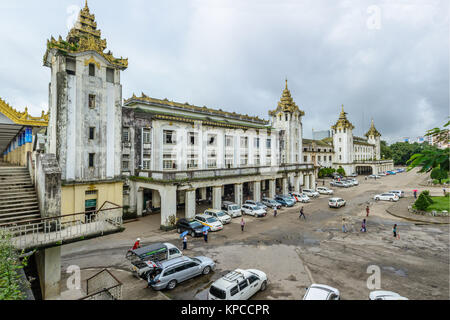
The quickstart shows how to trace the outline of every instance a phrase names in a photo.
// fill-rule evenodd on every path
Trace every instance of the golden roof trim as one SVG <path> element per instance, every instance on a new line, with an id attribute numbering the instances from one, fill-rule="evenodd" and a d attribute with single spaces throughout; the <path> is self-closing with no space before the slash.
<path id="1" fill-rule="evenodd" d="M 342 105 L 342 110 L 340 114 L 339 118 L 335 125 L 334 124 L 331 128 L 334 130 L 341 128 L 345 129 L 343 128 L 353 129 L 355 128 L 352 123 L 348 120 L 346 116 L 347 114 L 344 110 L 344 105 Z"/>
<path id="2" fill-rule="evenodd" d="M 248 115 L 244 115 L 238 114 L 234 112 L 227 112 L 220 109 L 219 110 L 215 109 L 207 108 L 206 106 L 202 107 L 197 106 L 188 104 L 187 102 L 184 104 L 168 100 L 167 98 L 163 100 L 150 97 L 142 93 L 141 97 L 137 97 L 134 93 L 131 98 L 125 100 L 124 105 L 134 100 L 139 101 L 143 101 L 152 103 L 156 103 L 180 108 L 191 111 L 206 112 L 214 113 L 218 115 L 225 116 L 231 116 L 237 118 L 237 120 L 250 121 L 255 121 L 261 124 L 266 125 L 270 123 L 268 120 L 265 120 L 258 117 L 253 117 Z"/>
<path id="3" fill-rule="evenodd" d="M 304 116 L 305 112 L 299 109 L 292 97 L 289 89 L 287 83 L 287 78 L 286 80 L 285 89 L 283 90 L 282 95 L 279 102 L 278 101 L 277 107 L 274 111 L 269 111 L 269 115 L 272 116 L 276 115 L 279 112 L 288 112 L 293 113 L 297 112 L 301 115 L 299 116 Z"/>
<path id="4" fill-rule="evenodd" d="M 15 123 L 20 125 L 35 126 L 48 126 L 49 114 L 42 111 L 41 117 L 34 117 L 28 114 L 28 109 L 26 106 L 24 112 L 18 111 L 11 106 L 6 102 L 0 98 L 0 113 L 4 114 L 8 118 Z"/>
<path id="5" fill-rule="evenodd" d="M 375 137 L 377 137 L 381 136 L 381 135 L 377 130 L 374 125 L 374 122 L 372 118 L 371 122 L 371 126 L 369 130 L 365 135 L 367 137 L 371 136 L 371 135 Z"/>

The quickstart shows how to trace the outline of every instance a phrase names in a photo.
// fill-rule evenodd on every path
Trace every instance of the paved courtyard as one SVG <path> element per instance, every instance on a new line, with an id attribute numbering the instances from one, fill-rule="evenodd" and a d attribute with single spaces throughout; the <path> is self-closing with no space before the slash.
<path id="1" fill-rule="evenodd" d="M 189 256 L 204 255 L 213 258 L 217 264 L 217 270 L 207 276 L 201 276 L 178 285 L 174 290 L 161 292 L 170 299 L 206 299 L 206 290 L 215 279 L 235 268 L 256 268 L 268 273 L 269 283 L 267 290 L 256 295 L 252 299 L 302 299 L 307 287 L 313 282 L 330 285 L 340 290 L 342 299 L 367 299 L 369 292 L 366 283 L 369 276 L 367 266 L 376 265 L 381 269 L 381 289 L 396 292 L 410 299 L 449 299 L 449 249 L 450 237 L 448 224 L 416 224 L 391 215 L 385 211 L 393 205 L 389 202 L 374 203 L 373 198 L 375 194 L 393 189 L 400 189 L 406 191 L 406 197 L 400 200 L 406 207 L 412 200 L 412 189 L 430 190 L 432 194 L 441 195 L 443 190 L 419 186 L 426 177 L 415 172 L 409 172 L 374 180 L 365 181 L 363 176 L 358 177 L 360 186 L 344 189 L 335 188 L 335 195 L 347 200 L 347 206 L 339 209 L 329 209 L 327 203 L 328 196 L 323 196 L 304 205 L 306 220 L 300 220 L 298 213 L 301 203 L 292 208 L 281 210 L 275 219 L 271 212 L 264 218 L 257 219 L 247 216 L 245 231 L 240 230 L 239 219 L 235 219 L 220 232 L 210 233 L 209 241 L 206 245 L 201 238 L 193 239 L 189 237 L 188 250 L 184 254 Z M 145 289 L 146 282 L 127 275 L 128 265 L 124 254 L 138 236 L 144 245 L 153 242 L 170 242 L 181 247 L 179 236 L 175 231 L 165 232 L 158 229 L 159 215 L 147 217 L 125 224 L 126 230 L 121 233 L 62 246 L 62 265 L 63 275 L 69 265 L 78 265 L 83 269 L 108 267 L 115 273 L 119 273 L 122 279 L 133 283 L 124 294 L 124 299 L 153 299 L 158 297 L 152 289 Z M 367 203 L 371 206 L 367 226 L 367 234 L 359 231 Z M 343 215 L 349 220 L 350 232 L 344 234 L 341 230 Z M 398 224 L 400 239 L 392 239 L 392 227 L 394 223 Z"/>

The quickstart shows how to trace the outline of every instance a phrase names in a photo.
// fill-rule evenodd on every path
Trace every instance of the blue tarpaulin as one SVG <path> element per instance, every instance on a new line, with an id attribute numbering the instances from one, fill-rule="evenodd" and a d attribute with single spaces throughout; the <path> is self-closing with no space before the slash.
<path id="1" fill-rule="evenodd" d="M 189 231 L 184 231 L 184 232 L 180 234 L 180 238 L 182 238 L 189 233 L 187 232 Z"/>

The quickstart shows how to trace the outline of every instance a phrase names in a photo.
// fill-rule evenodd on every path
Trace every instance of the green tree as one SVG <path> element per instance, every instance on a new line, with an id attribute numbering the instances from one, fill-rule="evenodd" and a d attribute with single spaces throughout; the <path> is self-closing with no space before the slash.
<path id="1" fill-rule="evenodd" d="M 384 140 L 380 141 L 380 151 L 381 159 L 392 159 L 392 153 L 391 148 L 387 145 L 386 141 L 382 141 Z"/>
<path id="2" fill-rule="evenodd" d="M 417 209 L 420 210 L 425 211 L 429 205 L 429 203 L 426 198 L 426 195 L 422 193 L 421 193 L 418 198 L 415 202 L 414 204 Z"/>
<path id="3" fill-rule="evenodd" d="M 345 170 L 341 167 L 343 166 L 339 166 L 339 167 L 336 172 L 341 175 L 344 176 L 346 176 Z"/>
<path id="4" fill-rule="evenodd" d="M 428 147 L 421 151 L 414 154 L 410 158 L 407 162 L 408 166 L 408 172 L 414 168 L 419 167 L 421 168 L 419 172 L 423 173 L 427 173 L 435 169 L 439 168 L 440 170 L 439 174 L 436 170 L 435 175 L 441 176 L 446 175 L 443 179 L 448 178 L 450 160 L 449 162 L 450 148 L 440 149 L 433 147 Z M 444 129 L 450 125 L 450 121 L 445 124 L 443 129 L 437 128 L 432 129 L 427 131 L 427 134 L 424 136 L 432 136 L 436 137 L 440 141 L 450 143 L 448 129 Z"/>
<path id="5" fill-rule="evenodd" d="M 434 168 L 431 172 L 430 177 L 439 181 L 439 184 L 441 184 L 441 181 L 448 178 L 448 171 L 446 171 L 442 169 L 440 167 L 438 168 Z"/>

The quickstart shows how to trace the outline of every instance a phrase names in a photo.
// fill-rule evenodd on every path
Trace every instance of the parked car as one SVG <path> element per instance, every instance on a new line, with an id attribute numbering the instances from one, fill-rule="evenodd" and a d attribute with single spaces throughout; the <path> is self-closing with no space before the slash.
<path id="1" fill-rule="evenodd" d="M 374 291 L 370 292 L 369 296 L 369 300 L 408 300 L 408 299 L 402 296 L 397 293 L 390 291 L 384 291 L 380 290 L 378 291 Z"/>
<path id="2" fill-rule="evenodd" d="M 332 186 L 341 187 L 349 187 L 341 181 L 336 181 L 334 180 L 330 182 L 331 187 Z"/>
<path id="3" fill-rule="evenodd" d="M 393 193 L 397 195 L 399 198 L 403 198 L 405 195 L 404 191 L 400 190 L 391 190 L 393 191 L 389 191 L 389 193 Z"/>
<path id="4" fill-rule="evenodd" d="M 352 185 L 358 186 L 359 184 L 358 180 L 354 178 L 349 178 L 351 179 L 346 180 L 351 182 L 354 184 Z"/>
<path id="5" fill-rule="evenodd" d="M 267 213 L 265 210 L 258 206 L 249 204 L 245 204 L 243 205 L 242 206 L 242 210 L 243 214 L 251 215 L 257 217 L 264 217 Z"/>
<path id="6" fill-rule="evenodd" d="M 223 225 L 217 218 L 209 216 L 210 215 L 200 214 L 199 214 L 195 216 L 194 219 L 195 220 L 201 223 L 202 225 L 211 227 L 210 228 L 210 231 L 218 231 L 223 229 Z"/>
<path id="7" fill-rule="evenodd" d="M 394 171 L 387 171 L 387 173 L 389 173 L 391 175 L 396 175 L 396 172 Z"/>
<path id="8" fill-rule="evenodd" d="M 181 234 L 182 233 L 186 231 L 193 237 L 202 236 L 202 232 L 203 226 L 200 222 L 194 220 L 190 221 L 184 218 L 180 218 L 177 222 L 176 224 L 177 232 Z"/>
<path id="9" fill-rule="evenodd" d="M 266 205 L 268 207 L 272 208 L 272 209 L 276 207 L 277 209 L 281 208 L 282 205 L 278 202 L 273 199 L 267 198 L 263 198 L 262 201 L 262 203 Z"/>
<path id="10" fill-rule="evenodd" d="M 377 174 L 379 175 L 377 176 L 386 176 L 386 173 L 382 172 Z"/>
<path id="11" fill-rule="evenodd" d="M 294 206 L 295 203 L 294 200 L 293 201 L 291 197 L 284 196 L 282 195 L 279 195 L 275 196 L 275 201 L 279 202 L 282 205 L 288 207 L 290 207 Z"/>
<path id="12" fill-rule="evenodd" d="M 250 298 L 259 291 L 264 291 L 267 286 L 267 275 L 261 271 L 253 269 L 241 270 L 243 269 L 237 269 L 229 273 L 212 283 L 208 293 L 208 300 L 246 300 Z"/>
<path id="13" fill-rule="evenodd" d="M 241 207 L 233 202 L 225 201 L 222 203 L 222 210 L 224 210 L 227 214 L 233 218 L 242 216 L 242 214 Z"/>
<path id="14" fill-rule="evenodd" d="M 306 195 L 302 193 L 295 192 L 291 192 L 290 195 L 295 198 L 296 202 L 300 202 L 305 203 L 310 202 L 310 198 Z"/>
<path id="15" fill-rule="evenodd" d="M 382 177 L 381 176 L 373 174 L 371 175 L 369 175 L 368 178 L 378 179 Z"/>
<path id="16" fill-rule="evenodd" d="M 177 284 L 201 274 L 205 275 L 210 273 L 215 268 L 215 264 L 212 259 L 202 256 L 191 258 L 184 256 L 163 262 L 162 261 L 159 273 L 155 277 L 151 285 L 153 289 L 158 290 L 167 289 L 171 290 L 175 288 Z"/>
<path id="17" fill-rule="evenodd" d="M 245 204 L 251 204 L 256 205 L 263 208 L 265 211 L 267 208 L 267 207 L 264 203 L 257 201 L 251 200 L 247 200 L 246 199 Z"/>
<path id="18" fill-rule="evenodd" d="M 333 173 L 332 176 L 334 179 L 342 179 L 343 177 L 343 176 L 337 173 Z"/>
<path id="19" fill-rule="evenodd" d="M 330 198 L 328 203 L 330 208 L 338 208 L 342 207 L 346 205 L 346 201 L 344 199 L 340 198 Z"/>
<path id="20" fill-rule="evenodd" d="M 333 190 L 326 187 L 317 187 L 317 192 L 319 192 L 321 194 L 330 195 L 334 194 L 334 191 Z"/>
<path id="21" fill-rule="evenodd" d="M 307 291 L 303 299 L 304 300 L 340 300 L 340 293 L 338 289 L 326 285 L 318 284 L 312 284 L 307 290 Z"/>
<path id="22" fill-rule="evenodd" d="M 314 198 L 319 197 L 319 193 L 316 191 L 312 189 L 303 189 L 302 192 L 304 194 L 308 196 L 308 197 L 312 197 Z"/>
<path id="23" fill-rule="evenodd" d="M 377 201 L 381 200 L 388 201 L 398 201 L 399 199 L 399 197 L 394 193 L 382 193 L 384 194 L 375 195 L 374 198 Z"/>
<path id="24" fill-rule="evenodd" d="M 359 175 L 357 173 L 353 173 L 348 176 L 350 177 L 356 177 Z"/>
<path id="25" fill-rule="evenodd" d="M 222 224 L 226 224 L 230 223 L 232 218 L 222 210 L 210 209 L 208 209 L 204 211 L 204 215 L 206 215 L 214 217 L 219 220 Z"/>

